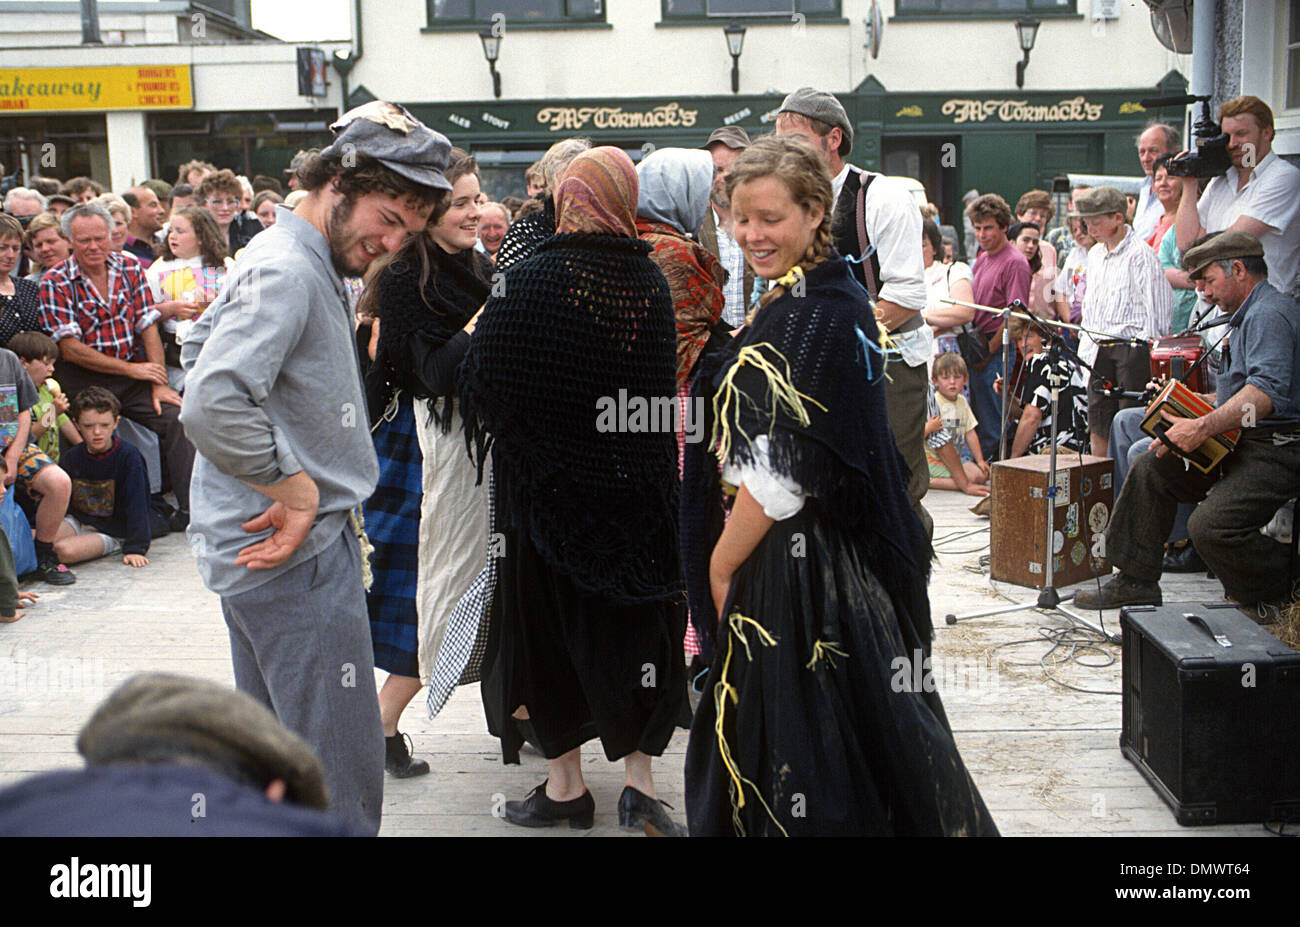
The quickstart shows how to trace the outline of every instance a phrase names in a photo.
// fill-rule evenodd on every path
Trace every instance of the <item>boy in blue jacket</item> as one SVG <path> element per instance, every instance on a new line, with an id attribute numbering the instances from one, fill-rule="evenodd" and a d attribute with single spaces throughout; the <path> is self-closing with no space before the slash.
<path id="1" fill-rule="evenodd" d="M 149 487 L 145 460 L 136 448 L 116 437 L 115 431 L 120 415 L 120 404 L 111 391 L 91 385 L 74 396 L 71 408 L 72 417 L 84 442 L 68 449 L 60 457 L 61 465 L 71 478 L 72 488 L 69 510 L 55 542 L 55 550 L 64 563 L 77 563 L 122 552 L 124 564 L 133 567 L 148 566 L 146 555 L 151 539 L 149 516 Z"/>

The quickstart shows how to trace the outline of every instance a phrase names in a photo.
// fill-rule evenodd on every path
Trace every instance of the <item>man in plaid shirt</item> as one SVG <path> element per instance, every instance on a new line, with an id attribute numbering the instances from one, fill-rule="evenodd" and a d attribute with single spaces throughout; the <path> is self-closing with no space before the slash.
<path id="1" fill-rule="evenodd" d="M 90 202 L 66 211 L 61 224 L 72 245 L 73 256 L 49 271 L 41 281 L 41 324 L 58 344 L 61 358 L 55 372 L 65 392 L 72 396 L 89 385 L 105 387 L 119 399 L 123 415 L 157 433 L 164 466 L 164 487 L 173 489 L 181 509 L 178 523 L 188 521 L 190 476 L 195 452 L 178 421 L 182 397 L 168 386 L 162 344 L 157 325 L 159 318 L 141 264 L 132 256 L 112 252 L 108 239 L 114 220 L 104 207 Z"/>

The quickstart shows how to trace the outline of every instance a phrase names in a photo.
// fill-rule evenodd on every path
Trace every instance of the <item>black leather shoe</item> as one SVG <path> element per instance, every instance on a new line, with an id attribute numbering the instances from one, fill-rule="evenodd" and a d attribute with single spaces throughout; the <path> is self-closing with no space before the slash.
<path id="1" fill-rule="evenodd" d="M 619 825 L 628 828 L 642 825 L 646 836 L 676 837 L 687 837 L 686 828 L 673 821 L 664 811 L 665 807 L 671 808 L 667 803 L 651 798 L 628 784 L 621 794 L 618 807 Z"/>
<path id="2" fill-rule="evenodd" d="M 524 801 L 507 801 L 505 807 L 505 817 L 507 821 L 524 827 L 549 827 L 567 819 L 571 829 L 591 829 L 594 822 L 594 800 L 589 791 L 575 799 L 562 802 L 553 801 L 546 796 L 545 791 L 548 779 L 534 789 Z"/>
<path id="3" fill-rule="evenodd" d="M 1171 545 L 1166 551 L 1162 563 L 1162 571 L 1166 573 L 1199 573 L 1208 572 L 1208 567 L 1200 556 L 1191 542 L 1187 541 L 1180 547 Z"/>
<path id="4" fill-rule="evenodd" d="M 386 749 L 385 764 L 386 771 L 396 778 L 410 778 L 430 773 L 430 767 L 426 761 L 413 759 L 411 755 L 409 736 L 399 732 L 391 737 L 385 737 L 385 744 Z"/>

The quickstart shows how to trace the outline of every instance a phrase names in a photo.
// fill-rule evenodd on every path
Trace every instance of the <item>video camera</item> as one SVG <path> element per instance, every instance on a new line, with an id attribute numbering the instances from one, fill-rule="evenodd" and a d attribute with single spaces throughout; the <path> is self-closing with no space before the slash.
<path id="1" fill-rule="evenodd" d="M 1229 137 L 1210 116 L 1209 95 L 1188 95 L 1142 100 L 1142 105 L 1146 107 L 1183 106 L 1200 102 L 1201 110 L 1193 130 L 1196 141 L 1195 150 L 1171 159 L 1167 169 L 1169 176 L 1209 178 L 1223 174 L 1233 165 L 1227 149 Z"/>

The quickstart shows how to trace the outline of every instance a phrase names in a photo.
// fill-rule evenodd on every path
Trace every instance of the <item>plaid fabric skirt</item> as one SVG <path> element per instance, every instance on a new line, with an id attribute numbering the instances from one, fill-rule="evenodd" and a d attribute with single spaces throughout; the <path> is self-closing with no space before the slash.
<path id="1" fill-rule="evenodd" d="M 373 581 L 366 597 L 376 666 L 394 674 L 419 677 L 417 593 L 419 570 L 419 536 L 423 460 L 416 432 L 415 416 L 411 396 L 399 394 L 396 404 L 374 428 L 373 439 L 379 463 L 378 485 L 363 509 L 366 533 L 374 548 L 371 558 Z"/>
<path id="2" fill-rule="evenodd" d="M 691 387 L 695 378 L 693 374 L 679 385 L 677 396 L 679 414 L 677 422 L 678 468 L 680 481 L 683 472 L 684 462 L 685 436 L 685 412 L 688 406 Z M 700 653 L 700 645 L 693 625 L 688 619 L 684 640 L 684 651 L 686 662 L 689 664 L 693 656 Z"/>

